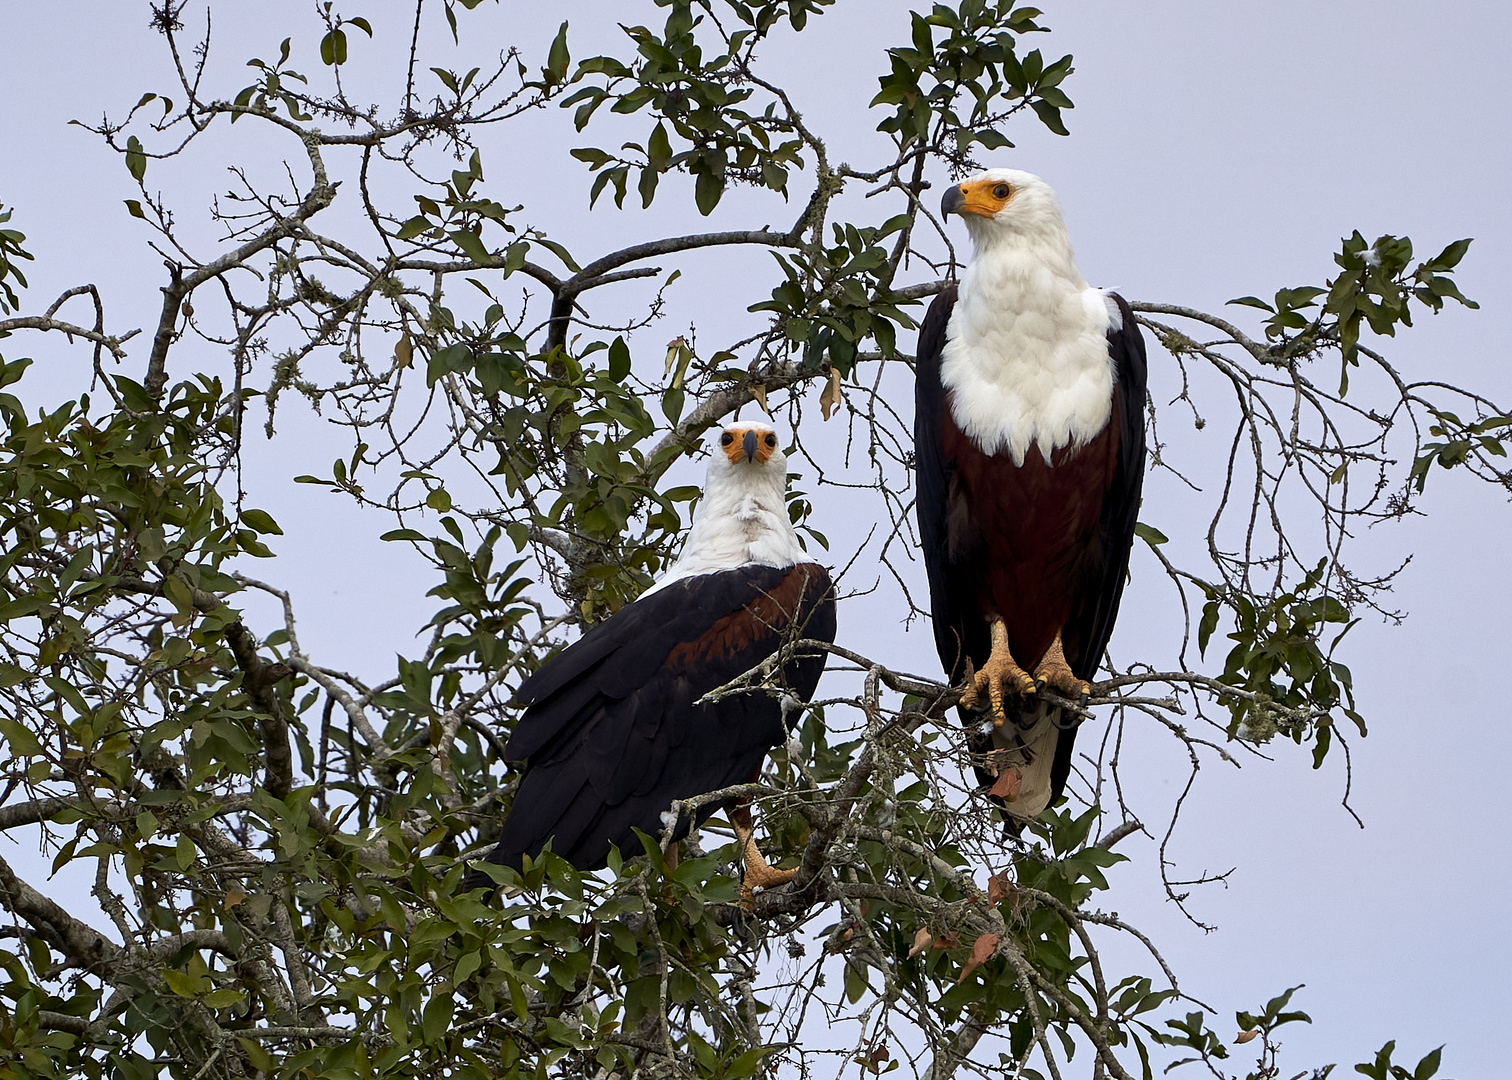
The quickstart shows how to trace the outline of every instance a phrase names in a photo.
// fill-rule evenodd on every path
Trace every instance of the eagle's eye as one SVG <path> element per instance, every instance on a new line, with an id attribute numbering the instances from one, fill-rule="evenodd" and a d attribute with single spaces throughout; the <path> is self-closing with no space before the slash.
<path id="1" fill-rule="evenodd" d="M 994 197 L 1000 200 L 1007 200 L 1012 193 L 1011 185 L 1005 183 L 999 183 L 993 189 L 992 193 Z"/>
<path id="2" fill-rule="evenodd" d="M 720 442 L 722 446 L 728 446 L 734 443 L 734 436 L 731 432 L 727 431 L 722 434 Z"/>
<path id="3" fill-rule="evenodd" d="M 765 437 L 765 442 L 768 447 L 775 449 L 778 443 L 777 436 L 773 433 L 768 433 Z"/>

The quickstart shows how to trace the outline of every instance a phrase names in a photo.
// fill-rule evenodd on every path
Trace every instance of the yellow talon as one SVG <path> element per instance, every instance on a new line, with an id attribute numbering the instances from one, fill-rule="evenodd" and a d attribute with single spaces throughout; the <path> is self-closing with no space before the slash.
<path id="1" fill-rule="evenodd" d="M 796 870 L 780 870 L 770 865 L 759 850 L 754 840 L 754 828 L 749 806 L 739 806 L 731 811 L 729 816 L 741 848 L 743 871 L 741 889 L 742 898 L 748 901 L 754 897 L 755 888 L 770 889 L 790 882 L 796 874 Z"/>
<path id="2" fill-rule="evenodd" d="M 1088 682 L 1077 677 L 1070 667 L 1065 657 L 1059 631 L 1051 646 L 1037 666 L 1035 674 L 1037 685 L 1041 688 L 1049 688 L 1065 697 L 1082 700 L 1090 696 L 1090 686 Z"/>
<path id="3" fill-rule="evenodd" d="M 975 670 L 968 657 L 966 665 L 966 675 L 960 701 L 963 708 L 972 709 L 979 707 L 982 689 L 987 691 L 994 725 L 1000 728 L 1006 720 L 1004 705 L 1005 691 L 1011 689 L 1020 696 L 1027 696 L 1036 692 L 1037 686 L 1034 677 L 1020 667 L 1010 654 L 1006 626 L 1002 619 L 994 619 L 991 625 L 992 646 L 990 655 L 980 670 Z"/>

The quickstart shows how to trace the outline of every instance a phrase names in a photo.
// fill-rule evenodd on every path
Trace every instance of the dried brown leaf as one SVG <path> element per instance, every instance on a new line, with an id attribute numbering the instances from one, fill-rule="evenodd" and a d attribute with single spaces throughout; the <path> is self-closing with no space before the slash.
<path id="1" fill-rule="evenodd" d="M 395 346 L 394 357 L 400 369 L 406 369 L 411 366 L 413 357 L 413 343 L 410 336 L 406 331 Z"/>
<path id="2" fill-rule="evenodd" d="M 990 876 L 988 880 L 988 902 L 995 907 L 1014 894 L 1015 888 L 1009 879 L 1006 869 Z"/>
<path id="3" fill-rule="evenodd" d="M 670 376 L 679 358 L 679 352 L 687 346 L 686 337 L 679 336 L 668 343 L 665 361 L 665 374 Z"/>
<path id="4" fill-rule="evenodd" d="M 911 958 L 928 949 L 932 943 L 933 935 L 927 927 L 921 927 L 916 933 L 911 947 L 907 955 Z"/>
<path id="5" fill-rule="evenodd" d="M 990 932 L 980 935 L 973 945 L 971 955 L 958 980 L 958 984 L 963 981 L 975 970 L 992 957 L 1001 939 L 999 935 Z"/>
<path id="6" fill-rule="evenodd" d="M 837 369 L 831 368 L 830 375 L 820 399 L 820 406 L 823 419 L 827 421 L 838 407 L 843 399 L 843 392 L 841 386 L 841 376 Z"/>
<path id="7" fill-rule="evenodd" d="M 767 416 L 771 418 L 771 413 L 767 403 L 767 393 L 766 388 L 762 385 L 758 384 L 751 388 L 752 395 L 758 405 Z"/>
<path id="8" fill-rule="evenodd" d="M 1244 1044 L 1256 1038 L 1260 1033 L 1258 1029 L 1243 1031 L 1238 1034 L 1235 1039 L 1235 1044 Z"/>
<path id="9" fill-rule="evenodd" d="M 952 931 L 948 931 L 938 936 L 935 941 L 935 947 L 944 950 L 950 950 L 959 947 L 960 943 L 958 935 Z"/>
<path id="10" fill-rule="evenodd" d="M 1019 795 L 1022 777 L 1022 770 L 1016 766 L 1010 766 L 999 773 L 996 781 L 990 790 L 990 794 L 1000 798 L 1007 802 L 1015 801 Z"/>

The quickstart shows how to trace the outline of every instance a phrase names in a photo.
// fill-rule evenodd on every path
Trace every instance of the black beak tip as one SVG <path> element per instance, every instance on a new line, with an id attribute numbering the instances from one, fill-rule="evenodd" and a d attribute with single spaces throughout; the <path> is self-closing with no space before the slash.
<path id="1" fill-rule="evenodd" d="M 959 208 L 964 204 L 964 197 L 960 185 L 953 184 L 946 188 L 942 198 L 941 207 L 942 218 L 947 216 L 954 212 L 959 213 Z"/>
<path id="2" fill-rule="evenodd" d="M 744 435 L 743 444 L 743 450 L 748 462 L 754 461 L 757 453 L 758 445 L 757 433 L 748 430 Z"/>

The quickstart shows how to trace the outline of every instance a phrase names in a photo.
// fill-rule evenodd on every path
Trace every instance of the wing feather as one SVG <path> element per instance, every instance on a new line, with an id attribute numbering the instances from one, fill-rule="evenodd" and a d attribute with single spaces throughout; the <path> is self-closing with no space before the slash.
<path id="1" fill-rule="evenodd" d="M 1146 450 L 1144 416 L 1146 402 L 1147 362 L 1143 339 L 1132 309 L 1119 294 L 1109 294 L 1121 313 L 1120 327 L 1108 330 L 1108 346 L 1115 365 L 1114 408 L 1119 426 L 1120 440 L 1114 474 L 1104 500 L 1100 522 L 1104 546 L 1103 568 L 1093 598 L 1074 633 L 1085 645 L 1071 666 L 1078 677 L 1090 681 L 1095 679 L 1113 631 L 1126 578 L 1134 534 L 1140 507 Z M 1070 774 L 1077 722 L 1073 721 L 1061 729 L 1051 770 L 1052 801 L 1059 797 Z"/>
<path id="2" fill-rule="evenodd" d="M 975 621 L 972 610 L 957 594 L 959 586 L 951 581 L 948 545 L 949 503 L 956 463 L 944 456 L 943 440 L 945 393 L 941 377 L 942 352 L 957 293 L 956 285 L 949 284 L 934 298 L 921 327 L 916 359 L 915 420 L 916 517 L 919 527 L 922 553 L 928 575 L 933 629 L 940 662 L 951 679 L 960 668 Z"/>
<path id="3" fill-rule="evenodd" d="M 813 563 L 781 568 L 753 565 L 687 579 L 632 603 L 584 635 L 523 684 L 517 698 L 528 707 L 506 745 L 506 757 L 525 769 L 498 844 L 487 860 L 518 867 L 523 853 L 535 854 L 553 836 L 553 850 L 584 870 L 603 866 L 611 843 L 634 853 L 634 827 L 655 835 L 662 830 L 661 815 L 673 801 L 743 782 L 756 772 L 770 747 L 784 739 L 779 703 L 768 694 L 738 694 L 714 703 L 695 705 L 700 697 L 751 669 L 777 650 L 797 619 L 802 636 L 833 641 L 835 629 L 834 601 L 827 571 Z M 812 695 L 824 666 L 824 656 L 798 658 L 783 668 L 789 687 L 806 701 Z M 468 888 L 484 881 L 476 871 L 466 881 Z M 710 804 L 700 818 L 719 809 Z"/>
<path id="4" fill-rule="evenodd" d="M 1104 560 L 1094 599 L 1078 638 L 1087 644 L 1073 666 L 1078 677 L 1089 680 L 1095 678 L 1114 627 L 1124 586 L 1140 506 L 1146 449 L 1144 419 L 1146 400 L 1147 364 L 1143 340 L 1133 312 L 1121 296 L 1110 294 L 1122 314 L 1121 326 L 1108 332 L 1109 351 L 1115 365 L 1114 406 L 1120 426 L 1120 440 L 1113 478 L 1104 499 L 1100 523 L 1104 541 Z"/>

